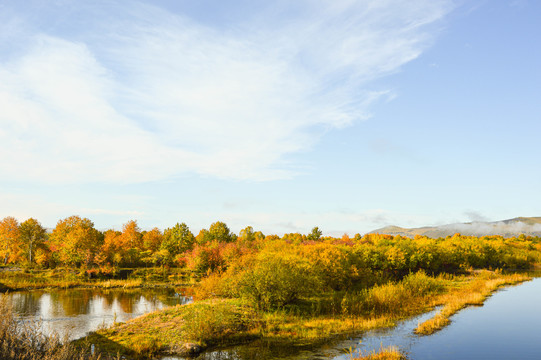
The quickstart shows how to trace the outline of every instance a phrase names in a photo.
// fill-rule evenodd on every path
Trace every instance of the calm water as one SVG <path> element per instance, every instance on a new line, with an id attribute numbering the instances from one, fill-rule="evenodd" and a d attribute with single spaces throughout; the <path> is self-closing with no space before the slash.
<path id="1" fill-rule="evenodd" d="M 257 342 L 247 345 L 203 354 L 197 358 L 203 360 L 241 360 L 256 359 L 269 360 L 284 359 L 293 360 L 318 359 L 349 360 L 351 356 L 347 353 L 364 353 L 391 345 L 396 346 L 414 360 L 445 359 L 489 359 L 493 360 L 524 359 L 541 359 L 541 333 L 539 329 L 541 322 L 541 278 L 537 278 L 532 281 L 500 290 L 487 300 L 483 307 L 472 307 L 462 310 L 451 318 L 452 322 L 449 326 L 434 335 L 426 336 L 417 336 L 412 332 L 418 323 L 430 318 L 436 311 L 402 322 L 392 329 L 372 331 L 358 337 L 336 341 L 321 347 L 305 346 L 286 347 L 271 343 Z"/>
<path id="2" fill-rule="evenodd" d="M 55 332 L 62 336 L 67 334 L 71 340 L 81 337 L 103 325 L 107 326 L 116 321 L 121 322 L 167 306 L 186 303 L 188 299 L 171 289 L 156 288 L 157 289 L 112 289 L 108 290 L 96 289 L 40 290 L 7 293 L 8 300 L 12 305 L 15 312 L 23 321 L 32 320 L 40 320 L 45 333 Z"/>

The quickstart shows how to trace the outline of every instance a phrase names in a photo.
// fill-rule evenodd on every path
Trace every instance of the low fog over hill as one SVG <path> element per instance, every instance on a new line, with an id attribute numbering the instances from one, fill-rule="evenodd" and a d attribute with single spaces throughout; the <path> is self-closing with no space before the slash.
<path id="1" fill-rule="evenodd" d="M 519 217 L 511 219 L 494 222 L 480 222 L 460 223 L 429 227 L 411 228 L 403 228 L 396 226 L 389 226 L 375 230 L 369 233 L 397 235 L 412 237 L 416 235 L 421 235 L 433 238 L 444 237 L 458 233 L 465 235 L 477 236 L 492 235 L 500 235 L 506 237 L 517 236 L 521 234 L 536 236 L 541 236 L 541 217 Z"/>

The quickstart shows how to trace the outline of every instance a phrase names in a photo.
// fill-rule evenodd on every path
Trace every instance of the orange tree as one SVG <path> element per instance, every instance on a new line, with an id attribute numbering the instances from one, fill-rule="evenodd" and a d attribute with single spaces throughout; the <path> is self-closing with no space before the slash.
<path id="1" fill-rule="evenodd" d="M 102 235 L 95 229 L 92 221 L 86 218 L 82 218 L 78 216 L 71 216 L 58 222 L 50 237 L 51 243 L 55 246 L 57 261 L 61 264 L 73 266 L 89 265 L 91 264 L 98 249 L 103 241 Z"/>

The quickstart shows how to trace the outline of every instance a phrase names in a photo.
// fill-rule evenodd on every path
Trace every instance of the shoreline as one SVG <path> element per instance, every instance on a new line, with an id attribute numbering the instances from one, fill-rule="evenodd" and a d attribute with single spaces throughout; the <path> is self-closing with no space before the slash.
<path id="1" fill-rule="evenodd" d="M 469 285 L 480 283 L 484 284 L 496 281 L 501 281 L 500 285 L 489 289 L 482 301 L 501 287 L 531 280 L 531 277 L 524 274 L 506 275 L 487 271 L 479 274 L 475 274 L 455 279 L 453 286 L 460 286 L 453 290 L 450 286 L 445 293 L 410 298 L 415 304 L 408 304 L 398 313 L 383 313 L 376 316 L 359 315 L 351 316 L 337 315 L 315 316 L 292 315 L 277 311 L 273 312 L 259 312 L 235 299 L 212 299 L 156 311 L 106 329 L 94 332 L 79 340 L 78 343 L 92 343 L 106 353 L 115 353 L 122 349 L 124 355 L 139 357 L 144 356 L 192 356 L 203 352 L 245 344 L 256 340 L 274 342 L 284 342 L 284 345 L 325 343 L 336 338 L 380 328 L 392 327 L 399 321 L 433 310 L 435 306 L 446 305 L 452 298 L 468 292 Z M 194 327 L 200 326 L 201 333 L 186 331 L 183 327 L 189 322 L 199 321 Z M 225 317 L 227 313 L 236 315 L 227 319 L 222 319 L 222 323 L 204 324 L 215 318 Z M 226 329 L 220 333 L 217 328 Z"/>

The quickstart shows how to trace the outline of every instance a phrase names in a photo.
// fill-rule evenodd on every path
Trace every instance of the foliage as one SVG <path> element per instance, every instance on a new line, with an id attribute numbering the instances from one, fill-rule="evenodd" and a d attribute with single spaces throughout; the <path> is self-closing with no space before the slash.
<path id="1" fill-rule="evenodd" d="M 159 229 L 158 228 L 154 228 L 150 231 L 145 231 L 142 233 L 143 239 L 143 249 L 151 252 L 151 253 L 155 252 L 160 248 L 163 241 L 163 235 Z"/>
<path id="2" fill-rule="evenodd" d="M 139 249 L 139 250 L 143 249 L 143 242 L 142 235 L 140 229 L 137 224 L 137 221 L 133 220 L 129 220 L 126 224 L 123 225 L 123 230 L 121 235 L 122 237 L 122 242 L 125 248 L 130 249 Z"/>
<path id="3" fill-rule="evenodd" d="M 19 225 L 17 220 L 13 217 L 5 217 L 0 223 L 0 259 L 4 265 L 10 263 L 16 262 L 20 260 L 21 256 L 19 232 Z"/>
<path id="4" fill-rule="evenodd" d="M 59 261 L 64 264 L 78 266 L 82 264 L 90 265 L 92 263 L 97 250 L 102 242 L 101 234 L 94 228 L 93 222 L 86 218 L 82 218 L 78 216 L 71 216 L 58 222 L 50 237 L 53 247 L 53 251 L 57 252 Z"/>
<path id="5" fill-rule="evenodd" d="M 307 237 L 307 240 L 312 241 L 319 241 L 322 235 L 322 231 L 317 227 L 314 227 L 311 232 Z"/>
<path id="6" fill-rule="evenodd" d="M 197 243 L 201 245 L 207 243 L 214 241 L 221 243 L 227 243 L 235 241 L 237 237 L 229 228 L 224 222 L 217 221 L 212 224 L 211 225 L 208 230 L 204 229 L 199 233 L 196 239 Z"/>
<path id="7" fill-rule="evenodd" d="M 244 258 L 255 258 L 254 254 L 265 252 L 274 247 L 276 251 L 303 259 L 309 266 L 312 274 L 325 291 L 361 290 L 371 286 L 399 280 L 411 273 L 423 270 L 428 274 L 457 273 L 473 269 L 526 269 L 541 261 L 541 241 L 538 237 L 523 236 L 508 238 L 497 236 L 474 237 L 457 234 L 443 238 L 433 239 L 417 235 L 414 239 L 404 237 L 378 234 L 356 235 L 352 238 L 345 234 L 341 238 L 322 237 L 321 231 L 315 226 L 309 235 L 297 233 L 284 234 L 281 238 L 276 235 L 265 235 L 249 226 L 241 230 L 238 238 L 224 222 L 217 221 L 194 237 L 186 223 L 178 223 L 162 232 L 157 228 L 142 232 L 134 219 L 124 224 L 122 231 L 107 230 L 103 233 L 97 231 L 89 219 L 73 216 L 59 221 L 48 240 L 38 221 L 30 218 L 20 226 L 15 218 L 7 217 L 0 221 L 0 260 L 5 264 L 37 264 L 44 267 L 59 266 L 82 266 L 88 269 L 96 268 L 116 271 L 119 267 L 168 266 L 186 267 L 198 276 L 205 276 L 210 272 L 225 272 L 247 262 Z"/>
<path id="8" fill-rule="evenodd" d="M 169 251 L 170 256 L 174 258 L 176 256 L 192 249 L 195 242 L 195 238 L 188 226 L 184 223 L 178 223 L 171 228 L 165 229 L 163 239 L 160 249 Z"/>
<path id="9" fill-rule="evenodd" d="M 265 239 L 265 235 L 260 231 L 255 232 L 252 226 L 247 226 L 246 228 L 242 229 L 239 233 L 238 239 L 237 240 L 244 243 L 250 243 L 256 241 L 260 242 L 264 240 Z"/>
<path id="10" fill-rule="evenodd" d="M 217 270 L 222 269 L 225 264 L 222 255 L 222 251 L 225 245 L 216 241 L 212 241 L 202 244 L 196 245 L 192 251 L 188 252 L 185 259 L 187 268 L 199 274 L 203 274 Z"/>
<path id="11" fill-rule="evenodd" d="M 292 302 L 298 299 L 302 296 L 307 296 L 317 291 L 320 287 L 318 280 L 314 273 L 310 263 L 306 259 L 294 254 L 286 254 L 266 251 L 259 253 L 253 268 L 240 272 L 240 277 L 238 283 L 238 291 L 241 298 L 245 298 L 252 302 L 260 309 L 269 309 L 283 306 Z"/>
<path id="12" fill-rule="evenodd" d="M 248 329 L 253 326 L 253 322 L 255 315 L 251 310 L 223 301 L 214 301 L 212 302 L 204 302 L 188 308 L 184 316 L 184 327 L 183 329 L 186 339 L 198 342 L 204 344 L 206 339 L 220 339 Z"/>
<path id="13" fill-rule="evenodd" d="M 37 249 L 44 249 L 45 245 L 45 242 L 47 238 L 46 231 L 36 219 L 31 218 L 23 222 L 19 227 L 19 234 L 26 256 L 25 256 L 27 260 L 30 265 L 34 262 L 36 262 L 35 256 Z M 40 259 L 40 264 L 44 260 Z"/>

